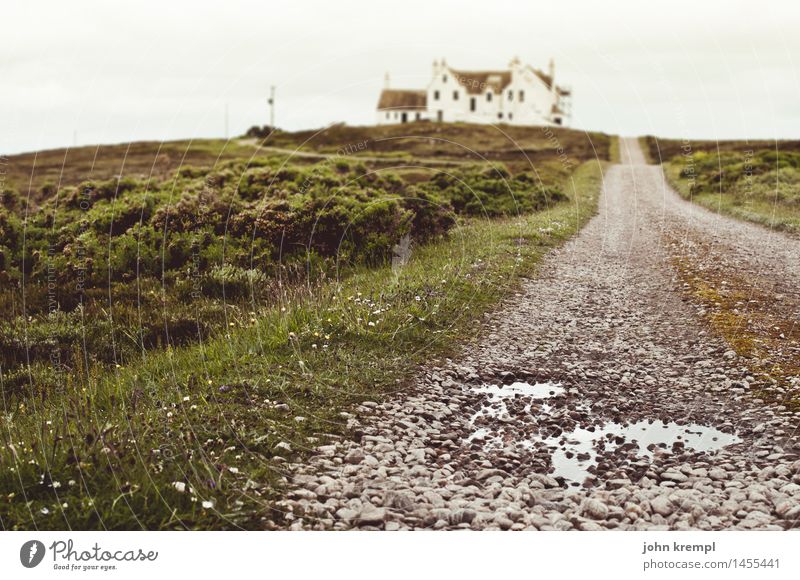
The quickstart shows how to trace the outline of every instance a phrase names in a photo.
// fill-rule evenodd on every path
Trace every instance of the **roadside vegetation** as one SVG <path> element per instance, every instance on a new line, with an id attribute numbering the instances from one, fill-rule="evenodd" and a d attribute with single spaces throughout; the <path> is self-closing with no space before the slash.
<path id="1" fill-rule="evenodd" d="M 649 136 L 646 141 L 650 159 L 661 160 L 668 180 L 682 196 L 712 210 L 793 234 L 800 234 L 800 142 L 686 142 L 658 140 Z"/>
<path id="2" fill-rule="evenodd" d="M 525 276 L 534 273 L 538 258 L 576 232 L 594 212 L 602 174 L 593 152 L 610 150 L 608 136 L 577 134 L 590 144 L 568 151 L 573 165 L 565 165 L 552 147 L 550 157 L 528 166 L 472 158 L 447 168 L 405 162 L 390 168 L 349 155 L 320 160 L 289 160 L 246 143 L 186 145 L 205 152 L 194 165 L 179 164 L 158 174 L 105 176 L 115 162 L 96 152 L 99 175 L 65 171 L 61 186 L 46 178 L 35 192 L 6 187 L 0 212 L 0 303 L 0 379 L 3 445 L 0 449 L 0 524 L 4 529 L 59 528 L 90 529 L 263 528 L 279 524 L 282 516 L 270 507 L 285 483 L 282 466 L 322 442 L 349 434 L 347 412 L 355 403 L 387 396 L 405 386 L 419 364 L 449 353 L 476 331 L 476 322 Z M 125 150 L 127 167 L 146 168 L 146 148 L 115 146 L 114 156 Z M 138 164 L 131 164 L 130 150 L 139 150 Z"/>

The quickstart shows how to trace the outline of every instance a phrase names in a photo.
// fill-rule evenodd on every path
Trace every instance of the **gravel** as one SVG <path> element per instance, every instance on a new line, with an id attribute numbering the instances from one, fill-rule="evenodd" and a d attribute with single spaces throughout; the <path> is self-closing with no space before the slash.
<path id="1" fill-rule="evenodd" d="M 544 259 L 539 275 L 488 319 L 481 341 L 467 346 L 458 358 L 420 372 L 413 389 L 383 402 L 364 402 L 349 420 L 359 437 L 326 445 L 304 463 L 290 466 L 294 488 L 314 493 L 290 493 L 276 507 L 286 515 L 277 526 L 293 529 L 657 530 L 786 529 L 800 526 L 800 450 L 795 440 L 799 414 L 782 405 L 757 399 L 750 370 L 722 340 L 712 334 L 682 290 L 666 237 L 702 237 L 742 272 L 760 276 L 769 268 L 772 284 L 791 303 L 799 286 L 800 241 L 716 215 L 682 200 L 666 186 L 659 166 L 645 166 L 636 140 L 627 140 L 622 147 L 624 163 L 608 170 L 599 213 L 576 238 Z M 646 451 L 615 432 L 606 434 L 609 424 L 631 425 L 640 421 L 711 427 L 738 439 L 712 453 L 692 448 L 685 439 L 651 444 Z M 562 388 L 544 398 L 517 392 L 501 398 L 480 387 L 506 385 L 515 381 L 556 384 Z M 557 451 L 589 467 L 579 482 L 572 480 L 560 470 Z M 583 432 L 604 434 L 592 440 L 590 448 L 570 451 L 570 439 Z"/>

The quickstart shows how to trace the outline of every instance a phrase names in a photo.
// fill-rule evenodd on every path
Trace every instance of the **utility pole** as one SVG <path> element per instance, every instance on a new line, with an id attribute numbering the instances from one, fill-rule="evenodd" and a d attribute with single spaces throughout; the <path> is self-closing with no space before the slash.
<path id="1" fill-rule="evenodd" d="M 270 129 L 274 129 L 275 125 L 275 87 L 274 85 L 270 87 L 270 96 L 268 102 L 270 109 Z"/>

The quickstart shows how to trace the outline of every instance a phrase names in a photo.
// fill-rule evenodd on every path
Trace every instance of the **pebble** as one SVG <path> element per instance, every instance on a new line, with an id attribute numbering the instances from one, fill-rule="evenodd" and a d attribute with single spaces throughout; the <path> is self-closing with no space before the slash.
<path id="1" fill-rule="evenodd" d="M 483 334 L 454 359 L 440 359 L 421 372 L 413 386 L 381 401 L 367 401 L 342 416 L 359 438 L 321 439 L 315 454 L 300 463 L 284 463 L 292 478 L 288 494 L 274 505 L 284 515 L 273 526 L 296 529 L 413 529 L 666 530 L 786 529 L 800 526 L 800 445 L 793 439 L 799 414 L 786 406 L 767 403 L 763 381 L 746 368 L 748 363 L 711 331 L 704 320 L 712 308 L 691 299 L 676 272 L 673 256 L 689 256 L 710 273 L 729 264 L 757 272 L 766 265 L 784 282 L 786 297 L 796 301 L 800 243 L 783 238 L 782 252 L 795 258 L 784 262 L 771 246 L 774 234 L 714 215 L 665 191 L 660 167 L 637 165 L 633 170 L 626 166 L 609 168 L 599 215 L 562 248 L 553 250 L 505 307 L 485 317 Z M 710 453 L 694 450 L 689 439 L 669 440 L 640 451 L 639 444 L 618 435 L 601 436 L 604 425 L 657 420 L 714 427 L 725 433 L 736 433 L 743 441 Z M 600 434 L 591 447 L 572 454 L 591 468 L 584 486 L 571 486 L 553 459 L 576 431 Z M 564 391 L 545 399 L 519 394 L 499 397 L 478 389 L 491 384 L 506 390 L 515 382 L 557 382 Z M 779 400 L 800 396 L 800 380 L 791 389 L 779 392 Z"/>

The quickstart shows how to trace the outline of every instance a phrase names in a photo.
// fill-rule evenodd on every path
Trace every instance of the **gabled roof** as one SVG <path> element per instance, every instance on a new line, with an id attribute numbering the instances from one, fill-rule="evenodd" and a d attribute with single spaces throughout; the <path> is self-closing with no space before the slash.
<path id="1" fill-rule="evenodd" d="M 425 90 L 383 89 L 381 93 L 378 105 L 378 110 L 417 109 L 425 109 L 427 105 L 427 94 Z"/>
<path id="2" fill-rule="evenodd" d="M 528 65 L 526 68 L 541 79 L 549 90 L 552 86 L 553 78 L 543 72 Z"/>
<path id="3" fill-rule="evenodd" d="M 484 71 L 460 71 L 453 69 L 449 69 L 462 86 L 464 86 L 469 94 L 481 94 L 487 87 L 492 89 L 496 93 L 502 92 L 504 88 L 511 83 L 512 74 L 510 70 Z M 553 79 L 548 75 L 543 72 L 528 65 L 525 67 L 527 71 L 537 76 L 545 84 L 548 89 L 552 88 Z"/>
<path id="4" fill-rule="evenodd" d="M 460 84 L 466 88 L 468 94 L 482 94 L 488 86 L 496 93 L 502 92 L 503 89 L 511 83 L 511 70 L 489 71 L 460 71 L 453 69 L 449 69 L 451 73 Z"/>

